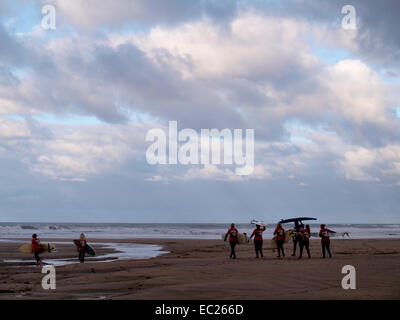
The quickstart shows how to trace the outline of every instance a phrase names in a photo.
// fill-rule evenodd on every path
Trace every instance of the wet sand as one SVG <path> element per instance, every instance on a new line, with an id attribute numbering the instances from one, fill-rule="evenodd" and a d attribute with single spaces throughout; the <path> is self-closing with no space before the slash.
<path id="1" fill-rule="evenodd" d="M 216 240 L 134 239 L 136 240 L 117 240 L 123 242 L 160 245 L 170 253 L 150 259 L 128 260 L 78 264 L 56 267 L 57 277 L 56 290 L 44 290 L 41 286 L 42 274 L 41 269 L 32 265 L 32 260 L 22 263 L 4 263 L 4 259 L 30 259 L 16 250 L 21 243 L 0 243 L 0 299 L 199 299 L 400 299 L 400 239 L 369 240 L 333 239 L 331 243 L 334 258 L 321 259 L 319 240 L 311 241 L 311 249 L 312 259 L 291 257 L 292 243 L 286 245 L 286 257 L 280 261 L 272 251 L 269 239 L 264 241 L 264 259 L 256 259 L 252 244 L 237 246 L 237 260 L 228 259 L 229 244 Z M 344 276 L 341 272 L 343 265 L 353 265 L 356 269 L 357 290 L 342 290 L 341 281 Z M 43 255 L 45 262 L 47 257 L 56 258 L 76 257 L 76 251 L 73 245 L 59 245 L 55 254 Z M 96 246 L 98 254 L 111 253 L 110 249 L 106 249 Z M 102 242 L 116 242 L 116 240 L 96 239 Z"/>

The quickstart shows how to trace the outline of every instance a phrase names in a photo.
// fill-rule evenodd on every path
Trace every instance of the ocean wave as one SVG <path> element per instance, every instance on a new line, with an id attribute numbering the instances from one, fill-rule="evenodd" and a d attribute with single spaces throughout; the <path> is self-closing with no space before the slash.
<path id="1" fill-rule="evenodd" d="M 24 230 L 38 230 L 39 228 L 34 226 L 28 225 L 21 225 L 20 228 Z"/>
<path id="2" fill-rule="evenodd" d="M 199 239 L 219 239 L 221 234 L 226 232 L 229 228 L 229 224 L 156 224 L 125 224 L 85 223 L 81 224 L 77 223 L 72 224 L 42 223 L 0 223 L 0 238 L 30 238 L 33 232 L 38 234 L 40 238 L 69 238 L 74 239 L 82 232 L 91 238 L 176 238 Z M 367 225 L 357 224 L 328 224 L 329 228 L 338 232 L 350 232 L 351 238 L 400 238 L 400 224 L 384 224 L 380 225 L 376 224 Z M 255 226 L 248 224 L 235 224 L 240 232 L 250 234 Z M 264 234 L 266 239 L 271 238 L 275 225 L 269 224 Z M 315 232 L 319 230 L 319 224 L 311 224 L 311 230 Z M 292 224 L 287 224 L 285 228 L 291 228 Z"/>

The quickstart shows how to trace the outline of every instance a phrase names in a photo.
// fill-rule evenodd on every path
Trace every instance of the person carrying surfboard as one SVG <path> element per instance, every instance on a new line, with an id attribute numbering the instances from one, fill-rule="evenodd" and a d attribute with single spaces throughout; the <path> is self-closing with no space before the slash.
<path id="1" fill-rule="evenodd" d="M 295 222 L 294 220 L 295 226 L 295 233 L 293 237 L 293 251 L 292 256 L 296 256 L 297 243 L 300 246 L 302 236 L 300 232 L 303 228 L 304 230 L 304 226 L 301 221 L 296 220 Z"/>
<path id="2" fill-rule="evenodd" d="M 81 263 L 84 263 L 85 255 L 86 251 L 87 241 L 85 235 L 82 233 L 81 232 L 80 238 L 76 240 L 77 250 L 79 254 L 79 257 L 78 257 Z"/>
<path id="3" fill-rule="evenodd" d="M 41 250 L 41 247 L 40 240 L 37 236 L 37 234 L 34 234 L 33 233 L 31 242 L 32 246 L 32 251 L 36 260 L 36 264 L 42 266 L 42 261 L 39 255 Z"/>
<path id="4" fill-rule="evenodd" d="M 259 258 L 259 252 L 261 256 L 262 258 L 263 256 L 262 249 L 263 243 L 263 239 L 262 235 L 266 228 L 265 225 L 262 229 L 261 226 L 257 224 L 255 229 L 250 237 L 250 240 L 254 235 L 254 243 L 256 255 L 256 258 Z"/>
<path id="5" fill-rule="evenodd" d="M 273 234 L 274 234 L 276 243 L 277 245 L 278 252 L 278 256 L 276 257 L 280 258 L 281 256 L 281 252 L 283 257 L 285 256 L 283 245 L 285 240 L 285 231 L 283 228 L 281 223 L 278 223 L 276 228 Z"/>
<path id="6" fill-rule="evenodd" d="M 329 255 L 329 258 L 333 257 L 332 256 L 330 248 L 330 241 L 329 234 L 332 233 L 337 233 L 327 228 L 325 224 L 321 224 L 320 227 L 319 237 L 321 237 L 321 241 L 323 258 L 325 258 L 325 251 L 327 251 Z"/>
<path id="7" fill-rule="evenodd" d="M 302 257 L 304 247 L 305 247 L 308 255 L 309 260 L 311 257 L 309 247 L 309 239 L 311 235 L 310 227 L 307 223 L 306 227 L 300 230 L 300 252 L 299 259 L 303 258 Z"/>
<path id="8" fill-rule="evenodd" d="M 230 258 L 236 259 L 235 248 L 235 247 L 238 242 L 238 231 L 235 227 L 234 223 L 232 223 L 224 238 L 224 240 L 225 242 L 229 234 L 229 241 L 231 249 Z"/>

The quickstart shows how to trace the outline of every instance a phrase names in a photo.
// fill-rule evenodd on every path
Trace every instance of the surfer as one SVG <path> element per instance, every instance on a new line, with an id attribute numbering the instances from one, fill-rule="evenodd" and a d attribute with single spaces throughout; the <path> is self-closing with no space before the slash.
<path id="1" fill-rule="evenodd" d="M 224 238 L 224 240 L 225 242 L 229 234 L 229 241 L 231 249 L 230 258 L 236 259 L 235 248 L 235 247 L 238 242 L 238 233 L 239 233 L 234 224 L 232 223 Z"/>
<path id="2" fill-rule="evenodd" d="M 311 235 L 310 227 L 307 223 L 306 227 L 300 230 L 300 252 L 299 259 L 303 258 L 302 257 L 304 247 L 305 247 L 308 255 L 309 260 L 311 257 L 309 247 L 309 239 Z"/>
<path id="3" fill-rule="evenodd" d="M 321 241 L 323 258 L 325 258 L 325 251 L 327 251 L 329 255 L 329 258 L 333 257 L 332 256 L 330 249 L 330 241 L 329 234 L 332 233 L 337 233 L 327 228 L 325 224 L 321 224 L 320 227 L 319 237 L 321 237 Z"/>
<path id="4" fill-rule="evenodd" d="M 284 251 L 283 245 L 285 240 L 285 231 L 282 227 L 282 223 L 278 223 L 276 228 L 273 234 L 274 234 L 276 243 L 277 244 L 278 254 L 278 258 L 282 257 L 281 256 L 281 252 L 283 257 L 285 256 Z"/>
<path id="5" fill-rule="evenodd" d="M 39 256 L 41 249 L 40 239 L 37 236 L 37 234 L 33 234 L 32 237 L 32 242 L 31 240 L 32 246 L 32 251 L 36 260 L 36 264 L 42 266 L 42 261 L 40 257 Z"/>
<path id="6" fill-rule="evenodd" d="M 261 256 L 262 258 L 263 256 L 262 249 L 263 243 L 263 239 L 262 234 L 265 230 L 266 229 L 265 225 L 262 229 L 260 225 L 256 225 L 256 230 L 255 228 L 250 238 L 251 239 L 254 235 L 254 243 L 256 255 L 256 258 L 259 258 L 259 252 Z"/>
<path id="7" fill-rule="evenodd" d="M 85 255 L 86 251 L 87 241 L 85 236 L 82 232 L 78 240 L 76 240 L 77 249 L 79 254 L 79 257 L 78 257 L 81 263 L 84 263 Z"/>
<path id="8" fill-rule="evenodd" d="M 302 236 L 300 232 L 300 230 L 304 229 L 304 226 L 301 221 L 296 220 L 294 221 L 295 225 L 295 234 L 293 238 L 293 252 L 292 256 L 294 256 L 296 255 L 296 251 L 297 245 L 299 242 L 299 246 L 301 241 Z"/>

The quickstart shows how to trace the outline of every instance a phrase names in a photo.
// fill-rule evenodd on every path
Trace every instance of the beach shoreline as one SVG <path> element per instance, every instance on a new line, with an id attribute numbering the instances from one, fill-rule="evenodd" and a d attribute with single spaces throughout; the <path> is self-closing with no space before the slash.
<path id="1" fill-rule="evenodd" d="M 312 240 L 310 244 L 312 259 L 307 259 L 306 255 L 301 260 L 291 256 L 292 243 L 286 244 L 286 259 L 279 260 L 272 251 L 270 240 L 264 240 L 264 259 L 256 259 L 252 244 L 241 245 L 237 246 L 237 260 L 229 259 L 229 245 L 220 240 L 209 240 L 169 239 L 91 239 L 90 243 L 96 246 L 99 254 L 109 254 L 114 252 L 108 248 L 97 247 L 96 243 L 103 242 L 159 245 L 166 253 L 150 259 L 141 259 L 119 260 L 111 262 L 91 262 L 56 267 L 57 290 L 45 290 L 40 286 L 43 275 L 41 269 L 30 264 L 6 263 L 4 259 L 32 258 L 23 255 L 16 250 L 21 244 L 17 242 L 0 242 L 0 299 L 124 299 L 189 300 L 196 299 L 258 300 L 273 299 L 400 299 L 400 239 L 331 239 L 333 258 L 321 259 L 320 241 Z M 345 290 L 340 286 L 344 275 L 341 271 L 344 265 L 353 265 L 356 270 L 357 290 Z M 76 251 L 70 239 L 46 239 L 45 242 L 58 241 L 68 241 L 72 244 L 58 247 L 57 257 L 76 257 Z M 43 255 L 44 261 L 50 255 Z"/>

